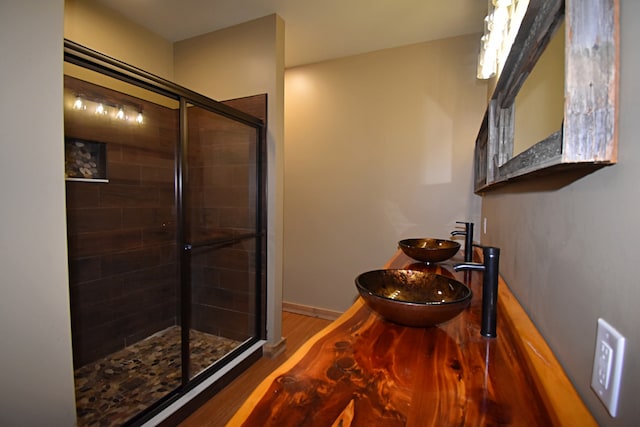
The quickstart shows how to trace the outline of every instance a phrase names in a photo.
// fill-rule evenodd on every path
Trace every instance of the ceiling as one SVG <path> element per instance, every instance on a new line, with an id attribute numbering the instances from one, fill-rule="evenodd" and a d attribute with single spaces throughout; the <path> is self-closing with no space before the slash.
<path id="1" fill-rule="evenodd" d="M 97 0 L 102 4 L 120 13 L 130 20 L 173 42 L 196 36 L 275 13 L 282 17 L 285 22 L 285 66 L 290 67 L 393 47 L 468 34 L 483 32 L 483 19 L 487 12 L 487 0 Z"/>

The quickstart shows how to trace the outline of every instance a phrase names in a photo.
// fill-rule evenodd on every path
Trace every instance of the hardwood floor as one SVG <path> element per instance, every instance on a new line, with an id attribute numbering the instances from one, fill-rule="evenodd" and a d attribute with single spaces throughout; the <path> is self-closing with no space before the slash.
<path id="1" fill-rule="evenodd" d="M 264 356 L 221 391 L 180 424 L 181 427 L 220 427 L 225 425 L 254 389 L 263 379 L 290 357 L 307 340 L 330 324 L 332 321 L 283 311 L 282 325 L 283 335 L 286 339 L 286 349 L 284 353 L 273 359 Z"/>

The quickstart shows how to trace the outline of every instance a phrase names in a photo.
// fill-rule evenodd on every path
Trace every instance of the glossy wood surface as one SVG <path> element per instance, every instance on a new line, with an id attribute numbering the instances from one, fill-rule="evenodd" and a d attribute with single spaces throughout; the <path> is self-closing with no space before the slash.
<path id="1" fill-rule="evenodd" d="M 309 341 L 290 359 L 261 383 L 231 420 L 228 426 L 469 426 L 508 425 L 512 426 L 597 425 L 564 374 L 557 361 L 522 310 L 504 282 L 499 284 L 498 338 L 492 339 L 480 336 L 481 287 L 482 274 L 478 272 L 453 272 L 453 264 L 462 261 L 461 255 L 431 268 L 415 262 L 398 252 L 385 267 L 426 270 L 453 277 L 468 284 L 474 293 L 470 307 L 453 320 L 433 328 L 413 328 L 396 325 L 381 318 L 358 299 L 344 315 Z"/>

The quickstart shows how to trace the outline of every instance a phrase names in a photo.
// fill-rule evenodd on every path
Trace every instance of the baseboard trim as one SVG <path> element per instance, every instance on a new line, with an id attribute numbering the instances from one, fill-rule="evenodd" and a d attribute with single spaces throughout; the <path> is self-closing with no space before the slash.
<path id="1" fill-rule="evenodd" d="M 321 308 L 288 302 L 282 301 L 282 310 L 293 313 L 329 320 L 335 320 L 343 314 L 342 312 Z"/>
<path id="2" fill-rule="evenodd" d="M 267 357 L 271 358 L 275 358 L 281 354 L 286 350 L 286 338 L 282 338 L 277 342 L 273 344 L 268 342 L 263 345 L 263 354 Z"/>

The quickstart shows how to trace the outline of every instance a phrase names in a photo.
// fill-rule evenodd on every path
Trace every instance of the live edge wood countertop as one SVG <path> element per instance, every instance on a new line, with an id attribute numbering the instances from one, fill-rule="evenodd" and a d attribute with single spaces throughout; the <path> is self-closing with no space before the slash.
<path id="1" fill-rule="evenodd" d="M 453 272 L 453 264 L 462 261 L 461 254 L 435 267 L 426 267 L 397 252 L 384 268 L 408 268 L 434 272 L 456 278 L 471 287 L 473 295 L 470 307 L 451 321 L 431 328 L 410 328 L 387 322 L 368 308 L 360 298 L 338 319 L 306 343 L 286 362 L 261 383 L 229 422 L 228 426 L 292 426 L 296 427 L 401 426 L 597 426 L 596 422 L 581 400 L 552 352 L 501 278 L 499 283 L 498 336 L 492 339 L 480 336 L 481 288 L 482 272 Z"/>

